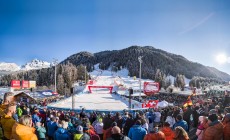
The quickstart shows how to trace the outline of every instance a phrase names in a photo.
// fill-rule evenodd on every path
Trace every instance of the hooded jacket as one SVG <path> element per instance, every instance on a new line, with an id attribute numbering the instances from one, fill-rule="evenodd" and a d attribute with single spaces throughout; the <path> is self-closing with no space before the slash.
<path id="1" fill-rule="evenodd" d="M 12 129 L 12 135 L 13 139 L 18 140 L 38 140 L 36 135 L 35 134 L 35 128 L 30 127 L 26 126 L 16 123 L 15 123 Z"/>
<path id="2" fill-rule="evenodd" d="M 47 123 L 47 128 L 48 134 L 47 132 L 48 136 L 54 137 L 53 136 L 58 127 L 56 122 L 51 121 Z"/>
<path id="3" fill-rule="evenodd" d="M 130 138 L 128 138 L 128 137 L 121 134 L 112 134 L 110 138 L 106 139 L 109 140 L 130 140 Z"/>
<path id="4" fill-rule="evenodd" d="M 37 127 L 39 126 L 34 127 L 36 128 L 36 133 L 39 139 L 42 138 L 47 138 L 45 137 L 46 131 L 47 130 L 43 127 L 41 126 Z"/>
<path id="5" fill-rule="evenodd" d="M 186 121 L 182 120 L 181 120 L 177 122 L 173 125 L 173 127 L 174 131 L 177 126 L 181 126 L 184 130 L 188 132 L 188 125 Z"/>
<path id="6" fill-rule="evenodd" d="M 12 128 L 16 121 L 10 116 L 6 115 L 2 117 L 1 121 L 2 127 L 4 134 L 4 136 L 8 139 L 10 139 L 12 134 Z"/>
<path id="7" fill-rule="evenodd" d="M 58 128 L 55 133 L 54 136 L 54 140 L 72 140 L 71 136 L 66 129 L 62 128 Z"/>
<path id="8" fill-rule="evenodd" d="M 134 125 L 134 126 L 130 128 L 128 135 L 129 138 L 133 140 L 143 140 L 145 136 L 147 133 L 147 131 L 139 125 Z"/>
<path id="9" fill-rule="evenodd" d="M 144 140 L 165 140 L 165 134 L 163 132 L 159 131 L 157 132 L 153 132 L 152 134 L 152 132 L 147 134 L 144 138 Z"/>
<path id="10" fill-rule="evenodd" d="M 165 135 L 166 140 L 173 140 L 173 139 L 175 136 L 175 134 L 173 130 L 169 127 L 163 127 L 161 130 Z"/>
<path id="11" fill-rule="evenodd" d="M 205 131 L 203 136 L 203 140 L 221 140 L 223 137 L 223 125 L 222 123 L 218 121 L 214 121 L 214 123 L 213 121 Z"/>

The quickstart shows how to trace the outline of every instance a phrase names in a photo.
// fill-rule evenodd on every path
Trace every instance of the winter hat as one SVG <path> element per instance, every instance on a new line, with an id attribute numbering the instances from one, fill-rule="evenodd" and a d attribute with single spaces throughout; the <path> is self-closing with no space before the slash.
<path id="1" fill-rule="evenodd" d="M 79 124 L 76 128 L 76 131 L 79 133 L 83 133 L 83 127 L 80 125 Z"/>
<path id="2" fill-rule="evenodd" d="M 208 119 L 212 122 L 216 121 L 217 119 L 218 121 L 218 116 L 216 114 L 212 114 L 208 116 Z"/>
<path id="3" fill-rule="evenodd" d="M 209 115 L 216 114 L 217 114 L 217 111 L 215 109 L 211 109 L 209 112 Z"/>

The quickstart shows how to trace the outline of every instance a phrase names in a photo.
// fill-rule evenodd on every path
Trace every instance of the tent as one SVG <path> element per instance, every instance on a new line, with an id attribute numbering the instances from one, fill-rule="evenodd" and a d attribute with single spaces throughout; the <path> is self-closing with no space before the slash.
<path id="1" fill-rule="evenodd" d="M 169 103 L 168 102 L 164 100 L 165 101 L 158 102 L 158 103 L 157 107 L 160 108 L 158 107 L 163 108 L 170 106 L 169 105 Z"/>

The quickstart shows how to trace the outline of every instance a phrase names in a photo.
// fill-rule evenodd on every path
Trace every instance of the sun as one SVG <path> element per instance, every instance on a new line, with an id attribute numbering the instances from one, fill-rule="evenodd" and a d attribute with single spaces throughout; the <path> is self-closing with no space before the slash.
<path id="1" fill-rule="evenodd" d="M 223 64 L 227 62 L 228 61 L 228 57 L 224 54 L 220 54 L 216 56 L 216 60 L 219 64 Z"/>

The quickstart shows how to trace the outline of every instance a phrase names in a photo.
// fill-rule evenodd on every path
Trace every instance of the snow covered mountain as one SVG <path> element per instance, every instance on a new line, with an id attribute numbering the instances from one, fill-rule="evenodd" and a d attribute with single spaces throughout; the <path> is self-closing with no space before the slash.
<path id="1" fill-rule="evenodd" d="M 20 70 L 20 66 L 18 66 L 18 65 L 14 63 L 10 63 L 0 62 L 0 71 L 3 71 L 12 72 Z"/>
<path id="2" fill-rule="evenodd" d="M 52 65 L 48 62 L 36 59 L 32 60 L 32 61 L 25 64 L 26 65 L 21 66 L 21 70 L 27 70 L 25 71 L 29 70 L 36 69 L 48 68 Z"/>
<path id="3" fill-rule="evenodd" d="M 54 64 L 51 64 L 48 62 L 36 59 L 32 60 L 32 61 L 25 64 L 26 65 L 18 66 L 18 65 L 14 63 L 10 63 L 0 62 L 0 72 L 9 72 L 24 71 L 36 69 L 48 68 Z"/>

